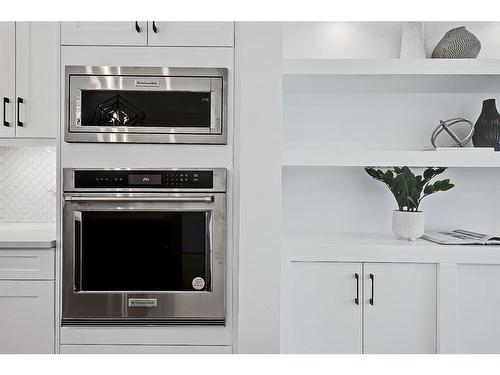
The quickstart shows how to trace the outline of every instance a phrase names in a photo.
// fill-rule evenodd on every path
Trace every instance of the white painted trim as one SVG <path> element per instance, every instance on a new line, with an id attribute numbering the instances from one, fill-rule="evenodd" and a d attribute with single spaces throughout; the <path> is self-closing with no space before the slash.
<path id="1" fill-rule="evenodd" d="M 280 349 L 280 276 L 281 186 L 282 90 L 282 24 L 277 22 L 244 22 L 236 24 L 235 43 L 236 88 L 235 93 L 237 153 L 235 157 L 235 169 L 240 171 L 236 179 L 239 192 L 239 251 L 238 270 L 239 274 L 238 319 L 238 353 L 277 353 Z"/>

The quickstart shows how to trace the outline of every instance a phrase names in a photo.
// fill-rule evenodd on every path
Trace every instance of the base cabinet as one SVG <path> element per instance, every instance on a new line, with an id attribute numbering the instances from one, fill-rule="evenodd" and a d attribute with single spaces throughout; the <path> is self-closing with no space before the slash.
<path id="1" fill-rule="evenodd" d="M 288 290 L 285 294 L 288 301 L 284 316 L 289 315 L 285 328 L 283 348 L 285 352 L 298 353 L 436 353 L 436 264 L 395 263 L 368 263 L 310 262 L 291 262 Z"/>
<path id="2" fill-rule="evenodd" d="M 429 354 L 436 353 L 436 317 L 437 313 L 436 298 L 436 264 L 385 263 L 364 263 L 364 283 L 365 287 L 364 308 L 364 353 L 373 354 Z"/>
<path id="3" fill-rule="evenodd" d="M 485 354 L 500 353 L 500 265 L 466 264 L 459 264 L 457 268 L 457 298 L 456 321 L 456 353 L 472 354 L 479 353 Z"/>
<path id="4" fill-rule="evenodd" d="M 54 281 L 21 281 L 1 280 L 0 285 L 0 353 L 54 353 Z"/>
<path id="5" fill-rule="evenodd" d="M 362 353 L 362 314 L 361 301 L 355 302 L 362 272 L 362 265 L 358 263 L 299 262 L 292 262 L 291 292 L 293 296 L 289 312 L 284 314 L 289 316 L 290 336 L 287 351 L 294 353 Z M 358 274 L 358 281 L 354 276 Z"/>

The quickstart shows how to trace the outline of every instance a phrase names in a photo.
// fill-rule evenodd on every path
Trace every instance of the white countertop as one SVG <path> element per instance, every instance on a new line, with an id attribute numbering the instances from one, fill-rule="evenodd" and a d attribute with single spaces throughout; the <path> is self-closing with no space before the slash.
<path id="1" fill-rule="evenodd" d="M 2 223 L 0 226 L 0 248 L 54 248 L 56 244 L 56 227 L 55 223 Z"/>
<path id="2" fill-rule="evenodd" d="M 358 262 L 413 262 L 436 263 L 467 263 L 500 264 L 500 246 L 484 245 L 475 246 L 461 245 L 440 245 L 421 239 L 414 242 L 396 239 L 393 234 L 370 234 L 364 233 L 336 234 L 284 234 L 282 240 L 283 257 L 291 261 L 335 261 Z"/>

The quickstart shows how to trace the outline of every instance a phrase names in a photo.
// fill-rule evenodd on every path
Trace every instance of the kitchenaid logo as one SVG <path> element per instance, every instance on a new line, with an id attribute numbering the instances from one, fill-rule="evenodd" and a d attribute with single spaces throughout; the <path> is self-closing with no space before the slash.
<path id="1" fill-rule="evenodd" d="M 159 87 L 159 81 L 157 80 L 146 80 L 140 79 L 142 80 L 135 80 L 135 86 L 138 87 Z"/>
<path id="2" fill-rule="evenodd" d="M 128 301 L 128 306 L 131 307 L 156 307 L 157 305 L 157 299 L 155 298 L 148 299 L 144 298 L 130 298 Z"/>

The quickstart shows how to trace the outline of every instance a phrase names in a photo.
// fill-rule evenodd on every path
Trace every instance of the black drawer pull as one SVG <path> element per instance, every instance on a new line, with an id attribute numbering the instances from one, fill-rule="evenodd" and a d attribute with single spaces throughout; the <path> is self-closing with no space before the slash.
<path id="1" fill-rule="evenodd" d="M 24 126 L 24 122 L 20 121 L 20 104 L 24 103 L 24 102 L 23 98 L 19 97 L 18 96 L 17 103 L 17 124 L 19 127 L 23 127 Z"/>
<path id="2" fill-rule="evenodd" d="M 9 98 L 5 97 L 3 99 L 3 125 L 9 128 L 10 124 L 6 119 L 6 104 L 10 103 L 10 102 Z"/>
<path id="3" fill-rule="evenodd" d="M 157 33 L 158 31 L 155 21 L 153 21 L 152 24 L 152 28 L 154 33 Z"/>
<path id="4" fill-rule="evenodd" d="M 354 276 L 356 280 L 356 296 L 355 301 L 354 299 L 356 305 L 359 305 L 359 277 L 358 273 L 355 273 Z"/>
<path id="5" fill-rule="evenodd" d="M 141 29 L 138 23 L 138 21 L 135 21 L 135 28 L 137 33 L 141 33 Z"/>
<path id="6" fill-rule="evenodd" d="M 374 305 L 374 276 L 373 274 L 369 274 L 369 278 L 371 279 L 371 298 L 369 300 L 370 305 Z"/>

